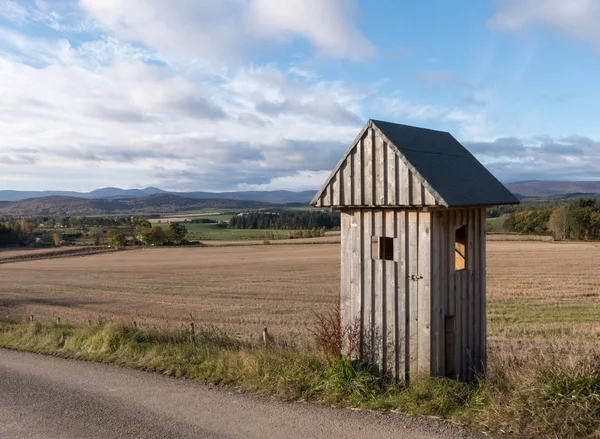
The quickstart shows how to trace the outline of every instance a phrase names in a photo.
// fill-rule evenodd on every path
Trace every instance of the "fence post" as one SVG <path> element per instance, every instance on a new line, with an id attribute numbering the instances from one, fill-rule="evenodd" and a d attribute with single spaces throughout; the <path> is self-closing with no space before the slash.
<path id="1" fill-rule="evenodd" d="M 263 342 L 266 347 L 269 344 L 270 336 L 268 333 L 268 331 L 267 327 L 264 327 L 263 330 L 262 334 L 263 338 Z"/>
<path id="2" fill-rule="evenodd" d="M 195 325 L 193 321 L 191 322 L 190 323 L 190 341 L 191 343 L 195 343 Z"/>

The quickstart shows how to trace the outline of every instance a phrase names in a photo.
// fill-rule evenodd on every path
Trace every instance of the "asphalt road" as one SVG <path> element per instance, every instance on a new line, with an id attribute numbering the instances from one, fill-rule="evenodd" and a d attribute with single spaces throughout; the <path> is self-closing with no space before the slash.
<path id="1" fill-rule="evenodd" d="M 314 404 L 284 403 L 265 398 L 246 395 L 220 388 L 168 377 L 106 365 L 82 362 L 0 349 L 0 438 L 36 439 L 139 438 L 261 438 L 309 439 L 314 438 L 411 438 L 418 439 L 441 438 L 450 439 L 471 437 L 459 427 L 435 420 L 407 417 L 392 413 L 385 414 L 372 412 L 336 409 Z"/>

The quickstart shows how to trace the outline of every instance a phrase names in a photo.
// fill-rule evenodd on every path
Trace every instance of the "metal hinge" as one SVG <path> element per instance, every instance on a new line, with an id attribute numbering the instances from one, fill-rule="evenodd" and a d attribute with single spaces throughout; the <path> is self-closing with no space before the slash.
<path id="1" fill-rule="evenodd" d="M 414 275 L 415 274 L 411 275 L 407 275 L 407 278 L 410 280 L 416 281 L 420 279 L 423 279 L 423 276 L 419 275 Z"/>

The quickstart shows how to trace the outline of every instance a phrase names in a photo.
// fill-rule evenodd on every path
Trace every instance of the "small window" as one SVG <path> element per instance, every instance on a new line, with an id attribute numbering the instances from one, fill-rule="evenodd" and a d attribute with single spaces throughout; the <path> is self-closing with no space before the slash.
<path id="1" fill-rule="evenodd" d="M 372 254 L 372 259 L 377 260 L 385 260 L 394 261 L 394 238 L 388 237 L 378 237 L 374 236 L 376 237 L 372 237 L 372 242 L 371 246 Z"/>
<path id="2" fill-rule="evenodd" d="M 456 230 L 455 237 L 455 271 L 466 269 L 467 267 L 467 226 L 465 225 Z"/>

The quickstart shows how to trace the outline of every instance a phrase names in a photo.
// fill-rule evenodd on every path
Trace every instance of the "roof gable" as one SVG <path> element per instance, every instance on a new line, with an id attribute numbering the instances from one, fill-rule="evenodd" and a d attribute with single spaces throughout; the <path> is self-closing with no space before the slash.
<path id="1" fill-rule="evenodd" d="M 370 120 L 342 158 L 312 202 L 314 206 L 333 207 L 356 206 L 437 206 L 455 207 L 515 204 L 519 201 L 465 148 L 450 133 L 374 120 Z"/>

